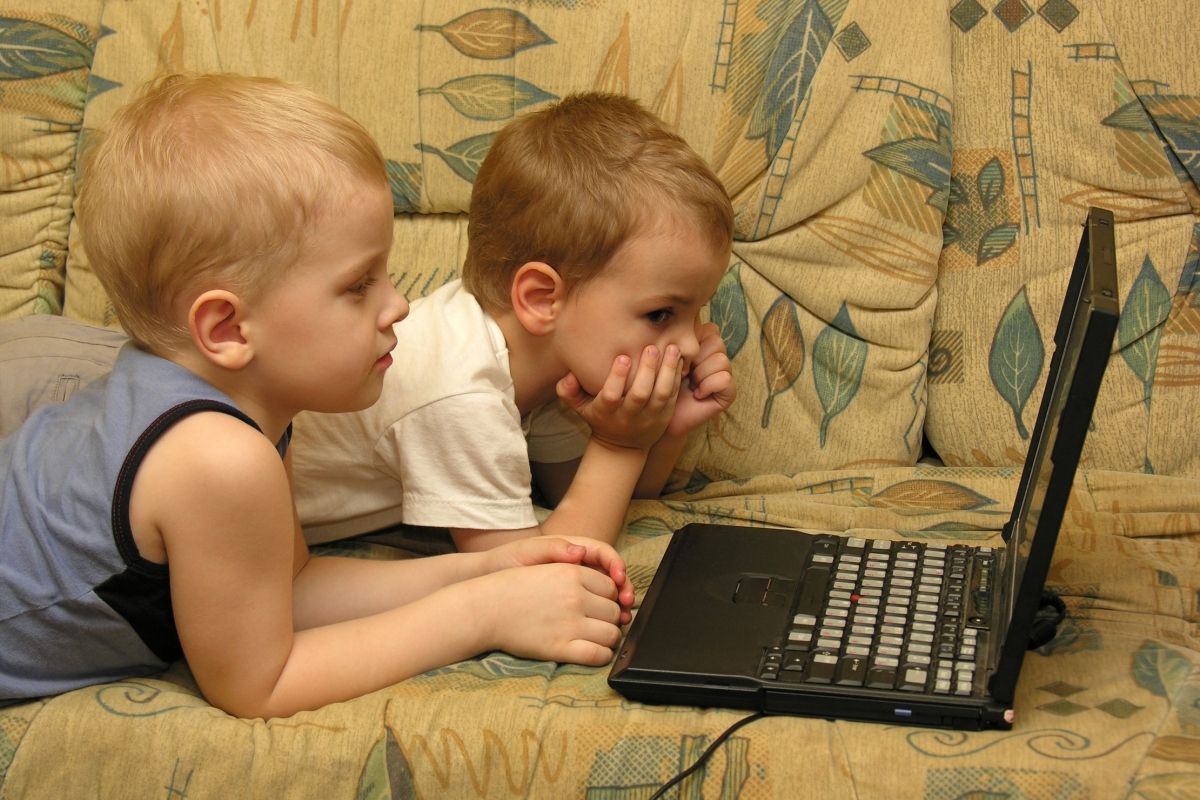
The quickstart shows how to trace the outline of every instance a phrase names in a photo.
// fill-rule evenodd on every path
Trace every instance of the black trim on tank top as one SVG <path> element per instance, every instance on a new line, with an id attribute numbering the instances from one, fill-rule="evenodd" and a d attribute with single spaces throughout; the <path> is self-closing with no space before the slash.
<path id="1" fill-rule="evenodd" d="M 95 589 L 95 593 L 129 624 L 151 651 L 162 661 L 169 662 L 179 659 L 182 653 L 171 602 L 168 566 L 144 559 L 138 551 L 129 521 L 129 507 L 134 479 L 147 452 L 168 428 L 187 416 L 204 411 L 217 411 L 239 419 L 261 432 L 260 428 L 250 417 L 231 405 L 217 401 L 199 399 L 182 402 L 165 411 L 150 424 L 135 441 L 123 463 L 114 488 L 111 525 L 115 544 L 126 566 L 124 571 L 114 575 Z M 284 439 L 290 442 L 290 424 Z"/>

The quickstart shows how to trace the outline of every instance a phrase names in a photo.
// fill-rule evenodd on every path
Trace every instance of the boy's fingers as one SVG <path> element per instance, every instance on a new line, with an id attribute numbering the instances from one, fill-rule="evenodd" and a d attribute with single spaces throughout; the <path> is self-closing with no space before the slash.
<path id="1" fill-rule="evenodd" d="M 586 403 L 587 399 L 580 383 L 573 373 L 569 373 L 558 381 L 555 388 L 557 396 L 572 409 L 577 411 Z"/>
<path id="2" fill-rule="evenodd" d="M 627 376 L 631 368 L 631 360 L 628 355 L 621 354 L 615 359 L 608 375 L 596 399 L 601 400 L 606 406 L 617 407 L 624 393 Z"/>
<path id="3" fill-rule="evenodd" d="M 722 350 L 702 358 L 698 358 L 692 363 L 689 376 L 693 383 L 698 384 L 708 377 L 719 372 L 731 372 L 731 363 Z"/>
<path id="4" fill-rule="evenodd" d="M 657 347 L 649 344 L 642 352 L 639 362 L 637 371 L 626 395 L 627 402 L 638 407 L 645 405 L 651 396 L 655 386 L 656 374 L 659 367 L 659 352 Z"/>
<path id="5" fill-rule="evenodd" d="M 613 648 L 600 645 L 589 635 L 587 639 L 574 639 L 566 646 L 562 660 L 566 662 L 598 667 L 603 666 L 611 661 L 614 653 Z M 604 638 L 602 630 L 593 634 L 598 638 Z"/>
<path id="6" fill-rule="evenodd" d="M 696 380 L 692 395 L 699 400 L 726 393 L 733 384 L 732 374 L 728 371 L 721 371 Z"/>
<path id="7" fill-rule="evenodd" d="M 658 372 L 654 388 L 654 397 L 664 406 L 677 396 L 681 382 L 682 360 L 678 347 L 672 344 L 667 347 L 661 367 Z"/>

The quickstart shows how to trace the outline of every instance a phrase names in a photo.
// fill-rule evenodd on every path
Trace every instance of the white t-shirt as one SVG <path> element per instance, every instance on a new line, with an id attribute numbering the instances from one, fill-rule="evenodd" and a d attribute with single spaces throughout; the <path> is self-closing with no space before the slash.
<path id="1" fill-rule="evenodd" d="M 537 525 L 531 498 L 530 462 L 559 463 L 581 457 L 586 445 L 586 426 L 572 412 L 554 403 L 522 420 L 516 406 L 507 346 L 499 327 L 457 280 L 412 303 L 409 316 L 394 327 L 398 340 L 379 401 L 364 411 L 340 414 L 302 413 L 293 420 L 292 452 L 297 506 L 307 541 L 313 543 L 365 533 L 401 522 L 425 526 L 485 529 L 518 529 Z"/>

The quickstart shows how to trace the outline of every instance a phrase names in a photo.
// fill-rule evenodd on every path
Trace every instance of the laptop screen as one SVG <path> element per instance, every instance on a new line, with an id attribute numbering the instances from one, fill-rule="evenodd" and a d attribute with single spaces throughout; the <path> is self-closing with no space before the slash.
<path id="1" fill-rule="evenodd" d="M 1054 338 L 1054 352 L 1012 515 L 1004 534 L 1009 554 L 1005 590 L 1000 593 L 1005 605 L 1003 619 L 1011 619 L 1024 585 L 1027 603 L 1038 601 L 1045 574 L 1035 575 L 1026 583 L 1026 567 L 1039 537 L 1045 538 L 1052 551 L 1077 465 L 1078 456 L 1091 416 L 1094 392 L 1072 390 L 1083 357 L 1088 360 L 1086 380 L 1098 382 L 1106 364 L 1118 313 L 1115 285 L 1114 249 L 1111 214 L 1092 211 L 1084 228 Z M 1107 331 L 1109 344 L 1085 348 L 1085 340 Z M 1103 327 L 1094 324 L 1097 313 L 1106 317 Z M 1072 439 L 1060 448 L 1060 438 Z M 1069 459 L 1059 458 L 1059 452 L 1069 453 Z M 1048 552 L 1041 563 L 1048 567 Z M 1081 404 L 1080 396 L 1088 407 L 1074 407 Z M 1012 631 L 1024 635 L 1028 631 Z"/>

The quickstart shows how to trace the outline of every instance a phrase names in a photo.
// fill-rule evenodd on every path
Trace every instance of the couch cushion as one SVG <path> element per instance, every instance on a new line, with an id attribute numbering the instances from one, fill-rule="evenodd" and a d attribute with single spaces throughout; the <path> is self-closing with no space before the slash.
<path id="1" fill-rule="evenodd" d="M 26 315 L 60 313 L 63 301 L 63 278 L 68 246 L 68 226 L 72 208 L 76 143 L 89 86 L 94 49 L 99 36 L 100 1 L 49 0 L 25 5 L 8 3 L 0 15 L 0 216 L 5 222 L 0 228 L 0 319 Z"/>
<path id="2" fill-rule="evenodd" d="M 1200 453 L 1188 431 L 1200 388 L 1200 286 L 1197 282 L 1200 162 L 1195 159 L 1200 121 L 1200 71 L 1189 54 L 1190 29 L 1176 24 L 1172 4 L 1158 2 L 1138 5 L 1059 3 L 1037 14 L 999 13 L 981 18 L 955 17 L 953 33 L 956 110 L 950 203 L 938 282 L 938 309 L 931 343 L 928 436 L 938 454 L 950 464 L 999 465 L 1022 462 L 1048 368 L 1053 330 L 1088 205 L 1111 209 L 1115 216 L 1122 320 L 1081 463 L 1102 468 L 1194 476 L 1200 474 Z"/>

